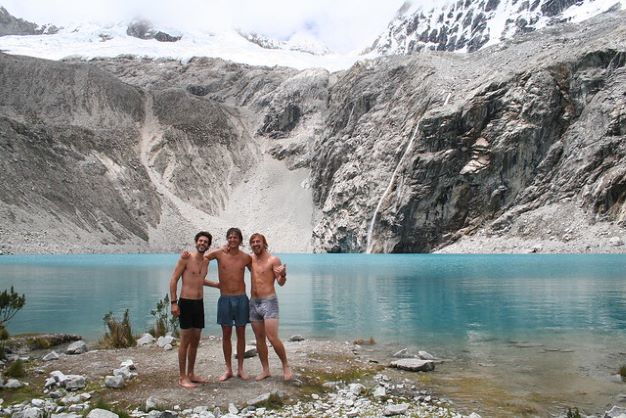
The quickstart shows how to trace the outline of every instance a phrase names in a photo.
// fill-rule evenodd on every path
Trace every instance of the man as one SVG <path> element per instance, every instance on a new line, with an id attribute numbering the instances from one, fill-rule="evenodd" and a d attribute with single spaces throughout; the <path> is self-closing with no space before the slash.
<path id="1" fill-rule="evenodd" d="M 181 257 L 178 261 L 170 280 L 170 289 L 171 311 L 172 315 L 179 317 L 180 329 L 180 343 L 178 351 L 179 369 L 179 385 L 185 388 L 192 388 L 197 387 L 197 383 L 206 383 L 207 380 L 195 374 L 194 369 L 197 351 L 204 322 L 203 286 L 219 287 L 218 283 L 210 281 L 205 279 L 206 273 L 204 259 L 204 254 L 211 245 L 212 237 L 210 233 L 202 231 L 196 234 L 195 239 L 196 251 L 186 258 Z M 180 299 L 177 298 L 177 288 L 178 280 L 182 277 Z"/>
<path id="2" fill-rule="evenodd" d="M 205 275 L 208 270 L 208 262 L 216 258 L 218 265 L 218 270 L 220 297 L 218 301 L 217 322 L 222 328 L 222 346 L 226 369 L 225 373 L 219 378 L 221 382 L 233 377 L 232 362 L 232 345 L 231 341 L 232 327 L 236 326 L 237 350 L 237 376 L 244 380 L 249 379 L 243 368 L 245 345 L 245 327 L 249 320 L 249 302 L 246 292 L 244 277 L 245 268 L 250 265 L 251 257 L 239 249 L 242 242 L 242 232 L 237 228 L 230 228 L 226 234 L 228 252 L 220 248 L 203 256 L 207 263 Z"/>
<path id="3" fill-rule="evenodd" d="M 257 349 L 263 370 L 256 380 L 262 380 L 270 376 L 266 337 L 269 340 L 282 363 L 284 380 L 290 380 L 294 377 L 288 363 L 284 346 L 278 335 L 279 307 L 274 285 L 275 281 L 282 287 L 286 281 L 286 266 L 282 265 L 280 259 L 267 251 L 268 245 L 265 237 L 259 233 L 255 233 L 250 238 L 250 245 L 253 252 L 251 264 L 251 282 L 250 319 L 256 339 Z"/>

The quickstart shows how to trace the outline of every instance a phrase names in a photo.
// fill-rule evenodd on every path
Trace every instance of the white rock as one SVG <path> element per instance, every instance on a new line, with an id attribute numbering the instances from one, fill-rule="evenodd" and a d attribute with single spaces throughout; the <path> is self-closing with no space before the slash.
<path id="1" fill-rule="evenodd" d="M 364 385 L 357 383 L 353 383 L 349 385 L 349 391 L 353 394 L 358 396 L 358 395 L 362 394 L 365 390 L 366 389 Z"/>
<path id="2" fill-rule="evenodd" d="M 68 391 L 72 391 L 82 389 L 86 386 L 86 381 L 84 376 L 78 375 L 66 375 L 64 380 L 62 384 Z"/>
<path id="3" fill-rule="evenodd" d="M 116 414 L 110 411 L 102 409 L 97 408 L 92 410 L 91 410 L 87 416 L 87 418 L 118 418 L 120 417 Z"/>
<path id="4" fill-rule="evenodd" d="M 150 334 L 148 333 L 144 333 L 137 341 L 137 346 L 143 346 L 147 345 L 152 344 L 156 341 L 154 337 Z"/>
<path id="5" fill-rule="evenodd" d="M 615 236 L 609 239 L 609 245 L 617 247 L 618 246 L 623 246 L 624 244 L 623 240 L 619 237 Z"/>
<path id="6" fill-rule="evenodd" d="M 392 357 L 399 358 L 403 358 L 408 356 L 408 348 L 403 348 L 392 355 Z"/>
<path id="7" fill-rule="evenodd" d="M 386 396 L 386 391 L 385 387 L 381 386 L 377 386 L 373 393 L 373 397 L 379 399 Z"/>
<path id="8" fill-rule="evenodd" d="M 104 382 L 105 386 L 109 388 L 120 389 L 118 388 L 123 388 L 125 385 L 124 379 L 123 377 L 118 375 L 119 376 L 106 376 Z"/>
<path id="9" fill-rule="evenodd" d="M 626 418 L 626 408 L 619 407 L 617 406 L 613 406 L 610 410 L 606 411 L 604 415 L 604 418 Z"/>
<path id="10" fill-rule="evenodd" d="M 422 350 L 418 351 L 418 357 L 423 360 L 435 360 L 436 358 L 432 355 L 429 353 L 425 351 L 420 351 Z"/>
<path id="11" fill-rule="evenodd" d="M 43 418 L 45 415 L 44 411 L 39 408 L 33 407 L 28 407 L 11 415 L 12 418 Z"/>
<path id="12" fill-rule="evenodd" d="M 228 405 L 228 409 L 229 413 L 234 415 L 238 414 L 239 410 L 238 409 L 233 403 L 229 403 Z"/>
<path id="13" fill-rule="evenodd" d="M 59 359 L 59 354 L 54 351 L 51 352 L 43 356 L 42 359 L 44 361 L 50 361 Z"/>
<path id="14" fill-rule="evenodd" d="M 157 346 L 164 348 L 168 345 L 172 345 L 175 339 L 170 335 L 166 335 L 168 336 L 162 336 L 157 339 Z"/>
<path id="15" fill-rule="evenodd" d="M 435 370 L 435 364 L 432 360 L 410 359 L 402 359 L 391 362 L 391 366 L 402 370 L 413 371 L 421 371 L 426 372 Z"/>
<path id="16" fill-rule="evenodd" d="M 148 412 L 152 410 L 157 409 L 159 402 L 160 401 L 156 398 L 151 396 L 146 400 L 145 405 L 145 411 Z"/>
<path id="17" fill-rule="evenodd" d="M 113 370 L 113 375 L 116 376 L 120 376 L 125 380 L 130 380 L 132 376 L 131 373 L 130 369 L 127 367 L 121 367 L 121 368 Z"/>
<path id="18" fill-rule="evenodd" d="M 81 415 L 79 415 L 72 413 L 53 413 L 52 415 L 51 413 L 51 418 L 81 418 Z"/>
<path id="19" fill-rule="evenodd" d="M 124 360 L 120 365 L 120 367 L 127 367 L 127 368 L 132 371 L 137 369 L 132 359 L 126 359 L 128 360 Z"/>
<path id="20" fill-rule="evenodd" d="M 23 387 L 24 385 L 23 383 L 16 379 L 11 378 L 5 383 L 3 387 L 6 389 L 17 389 Z"/>
<path id="21" fill-rule="evenodd" d="M 269 391 L 258 396 L 257 397 L 247 401 L 247 405 L 250 406 L 254 406 L 264 402 L 267 402 L 270 398 L 271 395 Z M 258 408 L 261 409 L 263 408 Z"/>
<path id="22" fill-rule="evenodd" d="M 474 412 L 473 412 L 467 417 L 470 418 L 480 418 L 482 417 L 478 414 Z"/>
<path id="23" fill-rule="evenodd" d="M 400 404 L 394 404 L 386 405 L 383 414 L 386 416 L 402 415 L 403 414 L 408 410 L 409 406 L 408 404 L 404 403 Z"/>
<path id="24" fill-rule="evenodd" d="M 65 351 L 66 354 L 70 354 L 72 355 L 77 354 L 81 354 L 87 352 L 88 350 L 86 343 L 82 340 L 78 341 L 76 341 L 70 344 Z"/>

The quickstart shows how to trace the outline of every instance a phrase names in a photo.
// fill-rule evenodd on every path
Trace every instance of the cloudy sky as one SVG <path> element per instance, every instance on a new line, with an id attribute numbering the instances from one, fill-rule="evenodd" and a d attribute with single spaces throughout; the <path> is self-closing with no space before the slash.
<path id="1" fill-rule="evenodd" d="M 79 22 L 110 23 L 138 16 L 142 16 L 158 24 L 173 28 L 189 30 L 216 30 L 235 27 L 248 31 L 254 31 L 285 40 L 297 33 L 312 34 L 331 49 L 340 52 L 359 50 L 369 45 L 385 28 L 405 0 L 195 0 L 59 0 L 52 2 L 48 0 L 0 0 L 1 4 L 13 15 L 39 24 L 52 23 L 61 26 Z"/>

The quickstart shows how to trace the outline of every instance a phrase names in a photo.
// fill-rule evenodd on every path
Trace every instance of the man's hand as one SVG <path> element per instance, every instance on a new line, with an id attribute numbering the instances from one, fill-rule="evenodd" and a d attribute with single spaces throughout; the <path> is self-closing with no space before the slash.
<path id="1" fill-rule="evenodd" d="M 277 281 L 280 286 L 284 285 L 286 281 L 287 270 L 286 269 L 286 264 L 282 264 L 274 267 L 273 270 Z"/>
<path id="2" fill-rule="evenodd" d="M 171 308 L 171 312 L 174 317 L 178 317 L 180 314 L 180 308 L 177 303 L 172 303 Z"/>
<path id="3" fill-rule="evenodd" d="M 230 246 L 227 244 L 222 247 L 222 251 L 223 253 L 227 253 L 228 254 L 230 250 Z"/>
<path id="4" fill-rule="evenodd" d="M 189 259 L 187 258 L 191 257 L 191 253 L 188 251 L 186 250 L 181 253 L 181 259 Z"/>

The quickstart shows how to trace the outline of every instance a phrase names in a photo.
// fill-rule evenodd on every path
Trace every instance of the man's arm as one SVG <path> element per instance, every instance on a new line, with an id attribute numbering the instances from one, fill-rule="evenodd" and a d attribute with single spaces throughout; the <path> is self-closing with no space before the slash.
<path id="1" fill-rule="evenodd" d="M 186 267 L 186 260 L 181 257 L 178 261 L 175 268 L 173 273 L 170 279 L 169 287 L 171 306 L 171 312 L 174 316 L 178 316 L 180 313 L 180 309 L 177 303 L 177 285 L 178 281 L 181 277 Z"/>
<path id="2" fill-rule="evenodd" d="M 283 265 L 278 257 L 274 256 L 274 259 L 272 263 L 275 277 L 276 280 L 279 285 L 282 286 L 286 283 L 287 270 L 286 269 L 286 264 Z"/>

